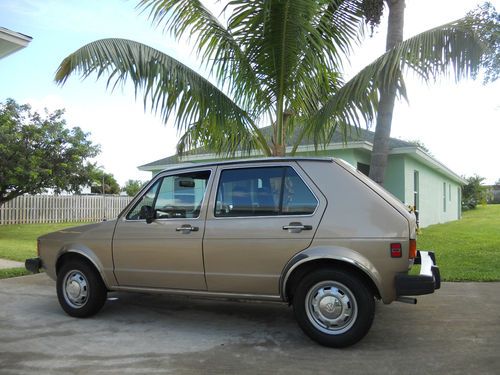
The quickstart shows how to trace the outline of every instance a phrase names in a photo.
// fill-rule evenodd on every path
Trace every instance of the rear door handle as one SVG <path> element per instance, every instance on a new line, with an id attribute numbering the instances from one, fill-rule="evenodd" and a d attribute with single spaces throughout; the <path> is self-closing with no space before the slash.
<path id="1" fill-rule="evenodd" d="M 286 225 L 282 227 L 283 230 L 287 230 L 291 233 L 299 233 L 304 230 L 312 230 L 312 225 L 303 225 L 302 223 L 298 222 L 292 222 L 288 225 Z"/>
<path id="2" fill-rule="evenodd" d="M 185 224 L 180 227 L 178 227 L 177 226 L 176 231 L 186 233 L 195 232 L 199 230 L 199 228 L 195 226 L 192 226 L 188 224 Z"/>

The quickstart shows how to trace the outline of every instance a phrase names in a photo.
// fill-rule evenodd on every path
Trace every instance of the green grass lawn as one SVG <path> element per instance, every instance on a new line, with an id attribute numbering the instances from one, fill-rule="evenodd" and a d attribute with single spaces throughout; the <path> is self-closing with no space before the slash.
<path id="1" fill-rule="evenodd" d="M 486 206 L 479 206 L 475 209 L 464 212 L 461 220 L 427 227 L 423 229 L 417 240 L 417 247 L 421 250 L 431 250 L 435 251 L 438 265 L 441 273 L 442 279 L 446 281 L 500 281 L 500 205 L 490 205 Z"/>
<path id="2" fill-rule="evenodd" d="M 443 280 L 448 281 L 500 281 L 500 205 L 491 205 L 484 207 L 478 206 L 475 210 L 465 211 L 461 220 L 432 226 L 423 229 L 417 240 L 418 248 L 422 250 L 431 250 L 435 251 Z M 10 225 L 0 226 L 0 258 L 23 261 L 27 258 L 36 256 L 36 238 L 43 234 L 69 227 L 79 225 L 79 223 L 64 223 L 62 224 L 42 224 Z M 22 269 L 12 269 L 8 270 L 0 270 L 0 278 L 18 276 L 27 273 Z"/>
<path id="3" fill-rule="evenodd" d="M 0 279 L 2 279 L 14 277 L 23 276 L 31 274 L 31 273 L 24 268 L 11 268 L 9 269 L 0 269 Z"/>
<path id="4" fill-rule="evenodd" d="M 12 225 L 4 225 L 0 226 L 0 258 L 24 262 L 26 258 L 36 257 L 36 238 L 41 235 L 69 227 L 80 225 L 85 223 L 75 223 L 38 224 Z M 0 269 L 0 279 L 27 275 L 31 273 L 23 268 L 12 268 L 8 269 Z"/>
<path id="5" fill-rule="evenodd" d="M 13 225 L 0 225 L 0 258 L 1 258 L 24 262 L 25 258 L 36 257 L 36 238 L 44 234 L 65 228 L 84 224 L 82 223 L 57 223 L 53 224 L 35 224 Z"/>

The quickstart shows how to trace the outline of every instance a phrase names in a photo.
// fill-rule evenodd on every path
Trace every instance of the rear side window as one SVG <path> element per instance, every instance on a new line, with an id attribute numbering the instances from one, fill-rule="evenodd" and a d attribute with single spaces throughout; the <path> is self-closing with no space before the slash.
<path id="1" fill-rule="evenodd" d="M 218 186 L 216 207 L 214 213 L 216 217 L 275 216 L 282 215 L 309 215 L 314 212 L 318 204 L 317 199 L 292 167 L 263 167 L 261 168 L 252 168 L 230 169 L 222 171 Z"/>

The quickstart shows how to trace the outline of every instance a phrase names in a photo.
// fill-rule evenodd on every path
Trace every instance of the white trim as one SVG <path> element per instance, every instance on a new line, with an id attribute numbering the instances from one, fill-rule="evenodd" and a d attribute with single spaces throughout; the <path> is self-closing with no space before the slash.
<path id="1" fill-rule="evenodd" d="M 443 164 L 428 154 L 418 146 L 412 146 L 410 147 L 398 147 L 393 149 L 388 153 L 391 155 L 397 155 L 404 154 L 414 158 L 425 165 L 443 174 L 452 180 L 462 185 L 466 184 L 466 181 Z M 362 149 L 371 152 L 373 149 L 373 144 L 366 141 L 359 141 L 355 142 L 350 142 L 346 144 L 340 143 L 331 143 L 323 147 L 316 147 L 313 145 L 302 145 L 297 148 L 296 152 L 313 152 L 317 150 L 330 150 L 353 149 Z M 187 162 L 214 159 L 221 159 L 220 156 L 214 153 L 205 153 L 207 154 L 189 155 L 179 158 L 180 163 L 172 164 L 165 164 L 150 166 L 141 166 L 137 169 L 144 171 L 158 171 L 183 166 Z M 234 158 L 241 158 L 251 156 L 262 156 L 262 152 L 258 150 L 252 150 L 250 153 L 239 151 L 234 154 Z M 291 145 L 285 149 L 289 153 L 292 149 Z"/>
<path id="2" fill-rule="evenodd" d="M 359 141 L 357 142 L 349 142 L 348 144 L 338 143 L 332 143 L 325 146 L 320 146 L 316 147 L 313 145 L 302 145 L 297 148 L 296 152 L 313 152 L 319 150 L 328 150 L 351 149 L 363 149 L 372 152 L 372 143 L 365 141 Z M 152 166 L 146 165 L 137 167 L 140 171 L 149 171 L 162 170 L 179 166 L 184 165 L 185 162 L 215 159 L 220 159 L 220 155 L 213 153 L 205 153 L 207 154 L 187 155 L 179 158 L 180 163 L 174 164 L 160 164 Z M 234 157 L 237 158 L 244 158 L 254 156 L 263 156 L 262 152 L 259 150 L 252 150 L 250 153 L 241 151 L 235 152 Z M 293 147 L 289 145 L 286 149 L 287 152 L 292 151 Z"/>
<path id="3" fill-rule="evenodd" d="M 142 171 L 152 171 L 150 172 L 156 171 L 160 172 L 166 170 L 178 168 L 183 167 L 187 165 L 191 165 L 195 163 L 181 162 L 181 163 L 171 164 L 165 164 L 150 166 L 144 165 L 146 166 L 139 166 L 138 169 Z"/>
<path id="4" fill-rule="evenodd" d="M 205 154 L 187 155 L 186 156 L 179 158 L 183 161 L 194 161 L 212 159 L 221 159 L 221 156 L 214 153 L 209 153 Z M 253 150 L 249 152 L 251 153 L 240 151 L 236 151 L 232 157 L 237 158 L 249 157 L 254 156 L 261 156 L 263 155 L 261 151 L 259 150 Z"/>
<path id="5" fill-rule="evenodd" d="M 364 149 L 372 152 L 373 146 L 370 142 L 364 141 L 357 141 L 355 142 L 350 142 L 346 144 L 342 143 L 331 143 L 325 146 L 320 146 L 316 147 L 313 145 L 302 145 L 298 146 L 296 152 L 307 152 L 311 151 L 313 152 L 319 150 L 328 150 L 351 149 Z M 286 148 L 286 151 L 290 151 L 294 148 L 290 146 Z"/>
<path id="6" fill-rule="evenodd" d="M 32 41 L 31 37 L 18 33 L 2 27 L 0 27 L 0 59 L 5 57 L 25 47 Z"/>
<path id="7" fill-rule="evenodd" d="M 452 179 L 454 181 L 460 184 L 464 185 L 468 182 L 452 171 L 442 163 L 433 157 L 428 154 L 422 149 L 416 146 L 414 147 L 404 147 L 392 149 L 390 152 L 391 155 L 404 154 L 412 156 L 419 161 L 428 166 L 438 171 Z"/>
<path id="8" fill-rule="evenodd" d="M 27 46 L 32 40 L 32 38 L 26 35 L 1 27 L 0 28 L 0 35 L 2 39 L 19 45 L 23 47 Z"/>

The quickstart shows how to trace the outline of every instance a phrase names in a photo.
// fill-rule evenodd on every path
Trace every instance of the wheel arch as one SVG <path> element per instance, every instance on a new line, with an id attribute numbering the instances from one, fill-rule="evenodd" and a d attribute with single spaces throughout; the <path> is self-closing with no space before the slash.
<path id="1" fill-rule="evenodd" d="M 347 271 L 356 275 L 370 288 L 376 298 L 382 299 L 380 276 L 374 267 L 365 259 L 360 259 L 360 255 L 347 249 L 342 249 L 341 253 L 352 252 L 353 257 L 347 256 L 331 249 L 325 252 L 324 250 L 309 252 L 305 251 L 298 254 L 291 259 L 284 271 L 280 280 L 280 290 L 281 298 L 287 302 L 292 303 L 294 290 L 304 276 L 317 269 L 327 268 L 340 269 Z"/>
<path id="2" fill-rule="evenodd" d="M 108 290 L 110 289 L 109 284 L 105 276 L 102 271 L 100 264 L 97 259 L 93 259 L 92 255 L 79 249 L 69 249 L 61 252 L 57 259 L 55 268 L 56 276 L 58 275 L 60 270 L 64 263 L 73 260 L 82 261 L 86 263 L 90 266 L 95 269 Z"/>

